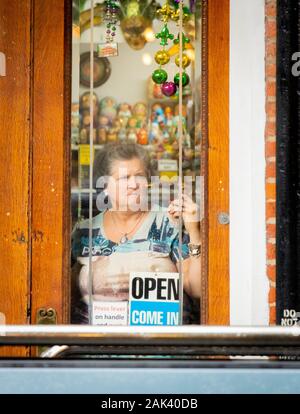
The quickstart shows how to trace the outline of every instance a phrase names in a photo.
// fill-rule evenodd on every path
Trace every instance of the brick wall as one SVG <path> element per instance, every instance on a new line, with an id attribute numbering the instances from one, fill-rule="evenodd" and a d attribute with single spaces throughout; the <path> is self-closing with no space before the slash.
<path id="1" fill-rule="evenodd" d="M 269 281 L 270 288 L 269 293 L 269 310 L 270 308 L 269 324 L 275 324 L 276 322 L 276 254 L 276 172 L 275 166 L 276 158 L 276 0 L 265 0 L 265 46 L 266 56 L 265 63 L 266 85 L 266 117 L 265 140 L 266 174 L 266 224 L 267 246 L 267 274 Z"/>

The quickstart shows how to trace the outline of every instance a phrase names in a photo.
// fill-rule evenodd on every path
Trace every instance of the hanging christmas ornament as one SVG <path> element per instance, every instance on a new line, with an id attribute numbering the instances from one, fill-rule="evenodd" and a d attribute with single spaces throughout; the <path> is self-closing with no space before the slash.
<path id="1" fill-rule="evenodd" d="M 174 12 L 174 8 L 170 6 L 169 1 L 167 1 L 162 7 L 157 10 L 157 17 L 164 22 L 168 22 L 171 18 L 171 17 Z"/>
<path id="2" fill-rule="evenodd" d="M 161 90 L 164 95 L 168 97 L 174 96 L 177 90 L 177 87 L 175 83 L 173 82 L 166 82 L 161 85 Z"/>
<path id="3" fill-rule="evenodd" d="M 182 57 L 182 67 L 185 68 L 189 66 L 191 61 L 189 57 L 187 56 L 189 55 L 183 54 Z M 180 55 L 176 56 L 175 61 L 175 63 L 179 68 L 180 64 L 180 56 L 178 56 Z"/>
<path id="4" fill-rule="evenodd" d="M 180 10 L 178 6 L 180 2 L 181 1 L 174 1 L 175 5 L 176 5 L 170 17 L 172 20 L 178 22 L 180 17 Z M 191 13 L 188 7 L 183 7 L 182 10 L 182 17 L 183 23 L 187 22 L 190 18 L 191 17 Z"/>
<path id="5" fill-rule="evenodd" d="M 186 49 L 186 46 L 189 42 L 190 44 L 190 39 L 188 37 L 187 38 L 183 32 L 182 33 L 182 44 L 183 50 Z M 176 45 L 180 45 L 179 32 L 178 35 L 176 39 L 175 39 L 173 43 Z"/>
<path id="6" fill-rule="evenodd" d="M 159 50 L 155 55 L 155 61 L 160 65 L 165 65 L 169 62 L 170 58 L 170 57 L 167 51 L 165 50 Z"/>
<path id="7" fill-rule="evenodd" d="M 155 61 L 160 65 L 160 68 L 155 70 L 152 75 L 152 79 L 156 84 L 160 84 L 162 94 L 169 97 L 175 95 L 177 91 L 177 86 L 179 86 L 180 75 L 178 72 L 174 77 L 174 82 L 167 81 L 168 75 L 166 71 L 161 68 L 162 65 L 166 65 L 170 59 L 170 55 L 165 49 L 169 40 L 174 40 L 174 45 L 179 48 L 180 41 L 184 50 L 187 43 L 191 42 L 182 32 L 182 37 L 180 40 L 179 35 L 174 39 L 174 35 L 170 33 L 167 23 L 170 19 L 175 20 L 179 20 L 180 12 L 179 4 L 181 0 L 175 1 L 175 7 L 171 6 L 168 0 L 157 12 L 157 15 L 164 23 L 163 27 L 160 32 L 155 35 L 156 39 L 160 39 L 160 45 L 164 47 L 155 54 Z M 182 67 L 185 68 L 190 64 L 190 60 L 186 54 L 182 55 Z M 184 71 L 182 74 L 182 87 L 188 85 L 189 81 L 189 77 Z M 175 60 L 176 65 L 180 66 L 179 54 Z"/>
<path id="8" fill-rule="evenodd" d="M 182 86 L 184 87 L 188 85 L 190 81 L 189 75 L 185 72 L 183 72 L 182 75 Z M 176 75 L 174 77 L 174 83 L 178 86 L 179 86 L 180 76 L 179 72 L 178 74 L 177 72 Z"/>
<path id="9" fill-rule="evenodd" d="M 107 0 L 106 12 L 105 12 L 106 30 L 106 43 L 110 43 L 115 40 L 116 33 L 118 20 L 117 12 L 118 10 L 116 2 L 113 0 Z"/>
<path id="10" fill-rule="evenodd" d="M 105 40 L 105 44 L 98 44 L 98 57 L 112 57 L 118 55 L 118 46 L 116 42 L 116 34 L 117 26 L 119 23 L 119 19 L 118 14 L 119 10 L 117 2 L 114 0 L 106 0 L 106 4 L 105 13 L 103 19 L 106 23 Z"/>
<path id="11" fill-rule="evenodd" d="M 161 39 L 160 45 L 164 46 L 168 45 L 168 41 L 169 39 L 172 40 L 174 39 L 174 35 L 170 33 L 170 32 L 166 23 L 161 31 L 154 36 L 158 39 Z"/>
<path id="12" fill-rule="evenodd" d="M 157 69 L 153 72 L 152 76 L 152 80 L 157 84 L 161 84 L 167 81 L 168 77 L 168 75 L 166 71 L 162 69 Z"/>
<path id="13" fill-rule="evenodd" d="M 174 10 L 170 5 L 168 0 L 167 0 L 165 4 L 156 11 L 157 17 L 161 19 L 164 23 L 164 24 L 160 32 L 155 35 L 156 39 L 160 39 L 160 45 L 164 47 L 156 53 L 154 58 L 157 64 L 160 66 L 158 70 L 157 68 L 152 74 L 152 79 L 155 83 L 160 85 L 167 84 L 168 75 L 166 71 L 160 67 L 164 65 L 166 65 L 170 61 L 170 57 L 169 53 L 164 49 L 168 44 L 169 40 L 174 40 L 174 35 L 170 33 L 167 23 L 169 20 Z M 165 89 L 168 90 L 171 88 L 167 86 Z M 163 88 L 161 88 L 162 92 L 163 94 Z"/>
<path id="14" fill-rule="evenodd" d="M 191 62 L 189 57 L 185 54 L 183 52 L 182 56 L 182 60 L 180 63 L 180 55 L 178 54 L 175 59 L 175 63 L 179 68 L 181 63 L 183 69 L 184 69 L 189 66 L 190 62 Z M 189 75 L 184 71 L 182 73 L 182 87 L 184 87 L 188 85 L 190 81 Z M 182 41 L 182 49 L 184 50 L 186 49 L 186 45 L 190 43 L 189 37 L 188 39 L 182 31 L 181 37 Z M 179 87 L 180 75 L 178 72 L 174 77 L 174 83 Z M 175 39 L 173 43 L 177 46 L 179 46 L 180 42 L 180 35 L 179 33 L 176 39 Z"/>

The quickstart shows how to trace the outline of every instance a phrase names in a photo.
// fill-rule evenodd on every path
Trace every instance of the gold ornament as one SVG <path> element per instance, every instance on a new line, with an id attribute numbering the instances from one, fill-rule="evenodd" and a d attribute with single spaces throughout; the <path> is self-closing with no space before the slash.
<path id="1" fill-rule="evenodd" d="M 163 21 L 164 22 L 166 22 L 171 19 L 172 16 L 174 12 L 174 9 L 170 6 L 168 2 L 164 5 L 164 6 L 157 10 L 157 17 Z"/>
<path id="2" fill-rule="evenodd" d="M 170 59 L 170 56 L 167 51 L 163 50 L 159 50 L 155 55 L 155 61 L 160 65 L 164 65 L 168 63 Z"/>
<path id="3" fill-rule="evenodd" d="M 185 68 L 189 66 L 190 62 L 191 62 L 189 57 L 185 54 L 183 54 L 182 57 L 182 67 Z M 175 61 L 175 63 L 179 68 L 180 64 L 180 56 L 178 56 L 180 55 L 176 56 Z"/>
<path id="4" fill-rule="evenodd" d="M 180 17 L 180 9 L 178 8 L 177 10 L 173 10 L 170 17 L 173 21 L 178 22 Z M 182 19 L 183 19 L 183 23 L 187 22 L 190 18 L 190 14 L 185 11 L 187 10 L 183 10 Z"/>

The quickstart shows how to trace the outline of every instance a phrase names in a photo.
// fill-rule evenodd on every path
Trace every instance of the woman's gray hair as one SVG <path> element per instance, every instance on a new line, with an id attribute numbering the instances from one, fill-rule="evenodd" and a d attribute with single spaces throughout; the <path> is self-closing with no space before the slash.
<path id="1" fill-rule="evenodd" d="M 105 145 L 96 155 L 94 162 L 93 172 L 93 176 L 94 188 L 96 187 L 97 180 L 101 177 L 109 176 L 112 172 L 112 164 L 116 161 L 132 160 L 136 158 L 140 160 L 145 168 L 145 172 L 147 176 L 148 180 L 150 180 L 151 174 L 151 163 L 149 155 L 146 149 L 141 145 L 133 143 L 111 143 Z"/>

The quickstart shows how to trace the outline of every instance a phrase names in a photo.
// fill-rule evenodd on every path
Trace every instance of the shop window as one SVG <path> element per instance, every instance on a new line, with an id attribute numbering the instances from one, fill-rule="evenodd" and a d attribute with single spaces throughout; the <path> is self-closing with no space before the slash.
<path id="1" fill-rule="evenodd" d="M 201 21 L 202 5 L 200 0 L 191 2 L 134 0 L 93 2 L 73 0 L 72 76 L 72 134 L 71 141 L 72 163 L 71 197 L 72 205 L 72 233 L 71 237 L 72 271 L 71 323 L 106 325 L 143 325 L 166 326 L 200 323 L 201 269 L 201 238 L 200 224 L 203 217 L 203 179 L 200 174 L 202 133 L 201 124 Z"/>

